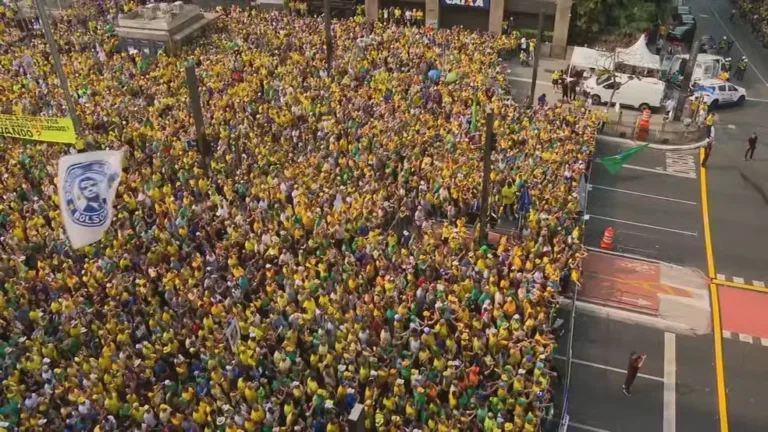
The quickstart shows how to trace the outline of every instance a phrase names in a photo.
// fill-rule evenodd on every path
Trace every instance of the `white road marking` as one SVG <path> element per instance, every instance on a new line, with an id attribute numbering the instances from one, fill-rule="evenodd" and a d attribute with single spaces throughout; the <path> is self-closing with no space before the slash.
<path id="1" fill-rule="evenodd" d="M 656 229 L 661 230 L 687 235 L 694 236 L 698 236 L 698 234 L 694 232 L 691 232 L 662 227 L 635 222 L 617 219 L 599 216 L 592 214 L 590 216 L 594 218 L 617 222 L 622 223 Z"/>
<path id="2" fill-rule="evenodd" d="M 741 284 L 744 284 L 744 279 L 740 277 L 733 277 L 733 282 Z"/>
<path id="3" fill-rule="evenodd" d="M 768 346 L 768 338 L 761 338 L 761 344 L 764 346 Z"/>
<path id="4" fill-rule="evenodd" d="M 610 431 L 593 427 L 569 421 L 568 425 L 573 427 L 591 432 L 610 432 Z"/>
<path id="5" fill-rule="evenodd" d="M 758 287 L 765 288 L 765 285 L 763 281 L 753 280 L 753 285 Z"/>
<path id="6" fill-rule="evenodd" d="M 726 330 L 722 330 L 722 336 L 725 338 L 730 338 L 732 337 L 732 333 L 731 332 Z"/>
<path id="7" fill-rule="evenodd" d="M 703 14 L 699 14 L 699 16 L 705 18 L 709 18 L 709 15 Z"/>
<path id="8" fill-rule="evenodd" d="M 726 126 L 730 129 L 736 129 L 736 126 L 732 124 L 728 124 L 730 125 Z"/>
<path id="9" fill-rule="evenodd" d="M 508 75 L 507 74 L 507 78 L 511 80 L 525 82 L 529 83 L 531 82 L 531 78 L 527 78 Z M 551 82 L 537 80 L 536 83 L 538 85 L 547 85 L 551 86 Z"/>
<path id="10" fill-rule="evenodd" d="M 712 6 L 708 5 L 711 11 L 720 23 L 723 29 L 734 42 L 737 48 L 745 55 L 747 54 L 745 52 L 736 39 L 727 28 L 722 20 Z M 764 84 L 764 85 L 768 86 L 768 83 L 750 61 L 749 65 L 755 72 L 760 79 Z"/>
<path id="11" fill-rule="evenodd" d="M 593 184 L 589 187 L 625 193 L 654 198 L 671 201 L 694 205 L 698 204 L 695 202 L 665 197 L 626 190 L 597 185 Z"/>
<path id="12" fill-rule="evenodd" d="M 726 280 L 726 276 L 723 274 L 719 274 L 719 273 L 716 275 L 718 280 L 726 281 L 724 280 Z"/>
<path id="13" fill-rule="evenodd" d="M 665 332 L 664 357 L 664 398 L 663 421 L 663 432 L 675 432 L 676 428 L 676 338 L 675 333 Z"/>
<path id="14" fill-rule="evenodd" d="M 747 342 L 752 343 L 753 341 L 752 336 L 744 334 L 739 334 L 739 339 L 743 342 Z"/>
<path id="15" fill-rule="evenodd" d="M 622 168 L 626 168 L 651 172 L 662 174 L 670 175 L 680 177 L 696 179 L 696 176 L 691 176 L 672 172 L 668 172 L 662 169 L 649 168 L 625 164 Z"/>
<path id="16" fill-rule="evenodd" d="M 768 103 L 768 101 L 767 99 L 749 98 L 748 96 L 747 100 L 750 101 L 754 101 L 759 102 Z"/>
<path id="17" fill-rule="evenodd" d="M 666 172 L 682 174 L 688 177 L 696 178 L 696 166 L 693 155 L 681 153 L 668 153 L 665 153 Z"/>
<path id="18" fill-rule="evenodd" d="M 596 363 L 589 362 L 572 358 L 572 362 L 580 364 L 598 368 L 616 372 L 626 374 L 626 370 L 621 369 Z M 662 378 L 648 375 L 640 373 L 638 373 L 638 377 L 640 377 L 656 381 L 662 382 L 665 380 Z M 553 356 L 558 359 L 566 360 L 566 358 L 562 356 Z"/>

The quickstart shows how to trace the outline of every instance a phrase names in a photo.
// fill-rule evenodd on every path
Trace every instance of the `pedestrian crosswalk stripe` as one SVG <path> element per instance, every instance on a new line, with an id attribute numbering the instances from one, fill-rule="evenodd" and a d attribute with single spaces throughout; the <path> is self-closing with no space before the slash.
<path id="1" fill-rule="evenodd" d="M 739 334 L 739 339 L 743 342 L 753 342 L 752 336 L 744 334 Z"/>
<path id="2" fill-rule="evenodd" d="M 768 338 L 761 338 L 761 344 L 764 346 L 768 346 Z"/>
<path id="3" fill-rule="evenodd" d="M 722 332 L 723 337 L 726 338 L 731 338 L 732 335 L 730 331 L 724 330 Z"/>
<path id="4" fill-rule="evenodd" d="M 734 282 L 742 284 L 744 283 L 744 279 L 740 277 L 733 277 L 733 282 Z"/>
<path id="5" fill-rule="evenodd" d="M 726 276 L 723 274 L 719 274 L 718 272 L 717 276 L 718 280 L 726 280 Z"/>
<path id="6" fill-rule="evenodd" d="M 758 287 L 765 288 L 765 285 L 763 281 L 754 280 L 753 283 L 754 285 Z"/>

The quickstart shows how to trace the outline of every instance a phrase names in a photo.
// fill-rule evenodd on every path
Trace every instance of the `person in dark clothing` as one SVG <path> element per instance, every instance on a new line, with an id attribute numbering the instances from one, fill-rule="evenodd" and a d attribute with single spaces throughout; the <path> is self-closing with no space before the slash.
<path id="1" fill-rule="evenodd" d="M 747 139 L 748 146 L 745 152 L 744 157 L 744 161 L 752 160 L 755 152 L 756 146 L 758 139 L 756 132 L 752 132 L 754 133 Z"/>
<path id="2" fill-rule="evenodd" d="M 625 395 L 629 396 L 631 395 L 630 390 L 632 385 L 640 370 L 646 358 L 646 354 L 640 354 L 634 351 L 630 353 L 630 356 L 625 381 L 622 387 L 622 390 Z"/>
<path id="3" fill-rule="evenodd" d="M 563 76 L 561 79 L 560 86 L 562 94 L 562 98 L 565 102 L 569 102 L 569 81 L 567 77 Z"/>

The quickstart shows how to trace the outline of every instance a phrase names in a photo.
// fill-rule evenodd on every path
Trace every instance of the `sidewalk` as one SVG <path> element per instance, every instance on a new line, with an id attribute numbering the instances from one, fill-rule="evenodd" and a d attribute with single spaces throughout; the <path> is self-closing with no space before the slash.
<path id="1" fill-rule="evenodd" d="M 579 299 L 588 302 L 633 311 L 652 316 L 690 328 L 700 334 L 711 331 L 710 310 L 708 280 L 698 271 L 654 261 L 637 259 L 629 255 L 591 251 L 583 261 L 583 280 L 582 289 L 579 294 Z"/>
<path id="2" fill-rule="evenodd" d="M 686 126 L 681 122 L 664 122 L 663 107 L 651 114 L 649 142 L 667 145 L 678 145 L 691 144 L 703 141 L 706 134 L 703 128 L 699 128 L 695 125 Z M 620 114 L 616 112 L 615 108 L 602 104 L 591 107 L 595 109 L 608 110 L 608 122 L 601 134 L 621 138 L 633 139 L 636 135 L 635 127 L 638 119 L 642 114 L 639 110 L 628 108 L 622 108 Z M 552 102 L 561 100 L 561 93 L 552 87 L 550 78 L 553 71 L 567 68 L 569 61 L 546 58 L 540 60 L 535 90 L 535 96 L 545 94 L 548 101 Z M 530 87 L 533 71 L 532 67 L 523 67 L 513 61 L 506 61 L 508 71 L 507 76 L 510 81 L 513 99 L 519 102 L 523 101 L 530 93 Z"/>

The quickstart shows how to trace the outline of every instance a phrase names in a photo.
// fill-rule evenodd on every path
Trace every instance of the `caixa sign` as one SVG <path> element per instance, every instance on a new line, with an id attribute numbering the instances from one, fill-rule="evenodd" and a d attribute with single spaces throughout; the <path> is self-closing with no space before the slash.
<path id="1" fill-rule="evenodd" d="M 490 7 L 490 0 L 441 0 L 441 6 L 463 7 L 467 8 L 478 9 L 484 9 L 488 10 Z"/>

